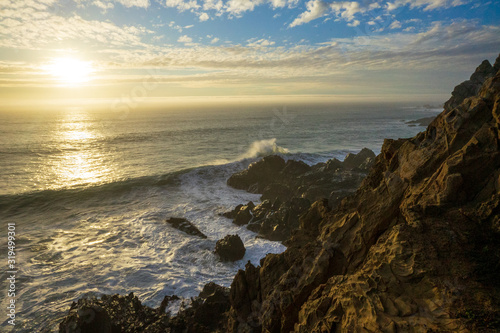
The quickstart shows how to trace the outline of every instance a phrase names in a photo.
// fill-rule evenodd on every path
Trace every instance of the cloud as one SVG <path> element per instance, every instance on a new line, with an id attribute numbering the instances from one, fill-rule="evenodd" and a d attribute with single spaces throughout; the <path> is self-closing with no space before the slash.
<path id="1" fill-rule="evenodd" d="M 270 41 L 266 39 L 262 39 L 258 40 L 251 39 L 246 42 L 250 42 L 246 46 L 253 48 L 258 48 L 270 46 L 274 45 L 275 43 L 274 41 Z"/>
<path id="2" fill-rule="evenodd" d="M 355 27 L 360 25 L 360 21 L 358 20 L 354 20 L 350 22 L 347 25 L 351 27 Z"/>
<path id="3" fill-rule="evenodd" d="M 402 25 L 400 21 L 396 20 L 395 20 L 390 24 L 389 28 L 392 29 L 398 29 L 402 27 Z"/>
<path id="4" fill-rule="evenodd" d="M 191 0 L 187 1 L 181 0 L 166 0 L 165 5 L 168 7 L 176 8 L 181 12 L 188 10 L 201 8 L 200 7 L 196 0 Z"/>
<path id="5" fill-rule="evenodd" d="M 206 21 L 210 18 L 208 14 L 206 13 L 201 13 L 199 16 L 199 21 L 201 22 Z"/>
<path id="6" fill-rule="evenodd" d="M 387 3 L 387 10 L 391 11 L 403 6 L 409 5 L 410 9 L 419 8 L 423 8 L 424 11 L 434 10 L 440 8 L 449 8 L 459 6 L 471 2 L 468 0 L 397 0 L 391 3 Z"/>
<path id="7" fill-rule="evenodd" d="M 216 37 L 212 39 L 210 43 L 213 44 L 217 43 L 219 40 L 220 39 Z"/>
<path id="8" fill-rule="evenodd" d="M 150 0 L 114 0 L 114 2 L 118 3 L 128 8 L 135 7 L 144 8 L 148 8 L 150 4 L 149 1 Z"/>
<path id="9" fill-rule="evenodd" d="M 101 9 L 105 13 L 108 9 L 112 9 L 114 8 L 114 4 L 110 2 L 105 3 L 99 0 L 96 0 L 92 2 L 92 6 L 93 5 Z"/>
<path id="10" fill-rule="evenodd" d="M 253 11 L 255 7 L 260 5 L 264 3 L 264 0 L 230 0 L 226 2 L 226 11 L 231 14 L 237 16 L 241 16 L 242 13 L 248 11 Z"/>
<path id="11" fill-rule="evenodd" d="M 63 48 L 72 43 L 84 43 L 89 51 L 94 48 L 101 49 L 103 45 L 109 48 L 149 47 L 141 41 L 141 37 L 154 32 L 139 25 L 135 26 L 129 25 L 118 26 L 109 21 L 89 20 L 75 14 L 67 17 L 59 16 L 50 11 L 49 5 L 37 1 L 36 6 L 44 9 L 36 11 L 30 9 L 34 2 L 11 1 L 5 3 L 4 8 L 0 13 L 0 46 L 21 49 L 39 49 L 49 45 L 53 48 Z M 19 30 L 19 26 L 24 27 Z"/>
<path id="12" fill-rule="evenodd" d="M 223 0 L 204 0 L 203 6 L 203 10 L 214 10 L 218 13 L 222 14 L 222 11 L 224 4 L 222 1 Z"/>
<path id="13" fill-rule="evenodd" d="M 322 0 L 309 0 L 306 5 L 306 11 L 300 14 L 289 26 L 290 28 L 304 24 L 321 17 L 327 14 L 330 8 L 328 4 Z"/>
<path id="14" fill-rule="evenodd" d="M 379 8 L 379 5 L 370 4 L 366 6 L 361 6 L 357 1 L 344 1 L 328 3 L 322 0 L 311 0 L 306 3 L 306 11 L 300 14 L 289 26 L 290 28 L 307 23 L 316 19 L 332 13 L 339 18 L 348 22 L 348 25 L 354 27 L 359 25 L 360 21 L 355 19 L 355 15 L 359 13 L 365 13 L 367 10 Z"/>
<path id="15" fill-rule="evenodd" d="M 184 43 L 192 43 L 192 38 L 191 38 L 186 35 L 183 35 L 178 38 L 177 42 Z"/>

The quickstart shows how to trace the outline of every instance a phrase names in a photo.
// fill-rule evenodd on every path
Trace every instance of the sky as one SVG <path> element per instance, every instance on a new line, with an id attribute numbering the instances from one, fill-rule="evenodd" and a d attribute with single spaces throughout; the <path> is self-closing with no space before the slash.
<path id="1" fill-rule="evenodd" d="M 430 99 L 439 100 L 449 95 L 454 86 L 467 78 L 484 58 L 493 63 L 500 52 L 500 1 L 440 0 L 340 1 L 316 0 L 0 0 L 0 96 L 4 103 L 19 103 L 42 100 L 93 99 L 121 99 L 133 103 L 146 99 L 179 98 L 211 98 L 219 96 L 258 98 L 288 96 L 295 98 L 325 97 L 352 99 L 369 97 Z"/>

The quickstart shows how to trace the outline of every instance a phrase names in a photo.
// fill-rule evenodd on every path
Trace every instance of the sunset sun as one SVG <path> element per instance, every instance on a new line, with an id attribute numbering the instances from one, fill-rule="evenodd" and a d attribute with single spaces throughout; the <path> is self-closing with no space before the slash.
<path id="1" fill-rule="evenodd" d="M 91 62 L 84 61 L 72 58 L 55 58 L 45 68 L 48 74 L 52 75 L 56 80 L 63 84 L 68 85 L 78 85 L 87 82 L 91 79 L 91 75 L 94 71 Z"/>

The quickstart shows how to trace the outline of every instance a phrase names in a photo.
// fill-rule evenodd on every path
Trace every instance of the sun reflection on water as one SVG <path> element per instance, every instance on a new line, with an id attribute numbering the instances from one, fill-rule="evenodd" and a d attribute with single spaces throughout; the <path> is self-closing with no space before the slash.
<path id="1" fill-rule="evenodd" d="M 48 162 L 38 174 L 44 178 L 51 177 L 50 182 L 53 189 L 65 187 L 83 186 L 100 183 L 104 183 L 112 178 L 113 170 L 107 157 L 107 154 L 101 142 L 104 137 L 101 126 L 94 116 L 82 108 L 69 108 L 57 122 L 52 134 L 52 145 L 51 149 L 55 152 Z"/>

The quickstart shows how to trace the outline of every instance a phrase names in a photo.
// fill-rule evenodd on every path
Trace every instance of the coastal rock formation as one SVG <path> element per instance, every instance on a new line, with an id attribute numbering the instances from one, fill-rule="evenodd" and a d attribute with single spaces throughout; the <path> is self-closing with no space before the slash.
<path id="1" fill-rule="evenodd" d="M 343 162 L 336 159 L 310 166 L 301 161 L 289 160 L 285 162 L 280 156 L 268 156 L 259 161 L 252 164 L 245 170 L 231 176 L 228 181 L 228 185 L 241 189 L 261 194 L 262 203 L 255 207 L 252 202 L 244 206 L 239 204 L 233 211 L 222 214 L 238 225 L 247 225 L 248 229 L 258 233 L 260 237 L 275 241 L 285 241 L 289 239 L 293 231 L 299 227 L 299 217 L 306 212 L 314 201 L 327 198 L 330 206 L 335 207 L 346 196 L 353 193 L 361 183 L 375 159 L 375 154 L 370 150 L 365 148 L 357 154 L 349 153 Z"/>
<path id="2" fill-rule="evenodd" d="M 172 217 L 166 220 L 166 222 L 170 224 L 173 227 L 190 235 L 197 236 L 206 239 L 207 237 L 206 235 L 201 232 L 198 228 L 191 223 L 191 222 L 184 218 L 178 218 Z"/>
<path id="3" fill-rule="evenodd" d="M 215 249 L 215 253 L 224 261 L 234 261 L 239 260 L 243 258 L 246 251 L 243 243 L 241 239 L 238 235 L 228 235 L 223 238 L 217 241 Z"/>
<path id="4" fill-rule="evenodd" d="M 476 96 L 467 98 L 456 107 L 445 109 L 424 132 L 411 139 L 386 140 L 370 172 L 354 195 L 343 200 L 337 208 L 329 211 L 324 202 L 316 202 L 301 219 L 301 228 L 293 234 L 284 253 L 265 256 L 258 267 L 249 264 L 237 274 L 231 286 L 231 304 L 227 332 L 409 332 L 497 332 L 500 328 L 500 229 L 500 72 L 484 81 Z"/>
<path id="5" fill-rule="evenodd" d="M 444 104 L 444 110 L 449 111 L 457 107 L 467 98 L 478 94 L 484 82 L 489 78 L 494 76 L 500 69 L 500 61 L 497 59 L 493 67 L 488 60 L 484 60 L 481 65 L 477 67 L 475 71 L 471 76 L 469 80 L 463 82 L 454 88 L 452 93 L 452 97 Z"/>
<path id="6" fill-rule="evenodd" d="M 63 333 L 72 332 L 88 333 L 107 333 L 122 332 L 126 333 L 141 332 L 163 332 L 167 329 L 169 320 L 168 316 L 153 309 L 142 305 L 138 298 L 132 293 L 127 296 L 114 295 L 110 296 L 105 295 L 100 299 L 81 299 L 73 303 L 67 315 L 59 326 L 59 332 Z"/>
<path id="7" fill-rule="evenodd" d="M 212 282 L 205 285 L 198 297 L 193 298 L 189 307 L 181 309 L 177 315 L 173 317 L 164 311 L 169 302 L 178 298 L 174 296 L 166 296 L 159 308 L 155 309 L 142 305 L 138 298 L 132 293 L 127 296 L 114 295 L 110 296 L 105 295 L 98 299 L 81 299 L 73 303 L 67 315 L 59 325 L 59 332 L 64 333 L 137 333 L 141 332 L 148 333 L 206 333 L 220 331 L 225 324 L 225 314 L 230 309 L 229 296 L 229 288 L 223 287 Z"/>
<path id="8" fill-rule="evenodd" d="M 500 332 L 500 132 L 500 71 L 494 75 L 486 79 L 475 96 L 465 98 L 457 107 L 447 108 L 428 126 L 427 130 L 410 139 L 386 140 L 369 173 L 357 191 L 332 209 L 327 200 L 316 200 L 298 220 L 298 227 L 287 242 L 288 249 L 282 254 L 268 254 L 257 267 L 249 263 L 236 274 L 229 291 L 221 287 L 208 287 L 209 291 L 222 288 L 218 294 L 208 291 L 175 317 L 144 307 L 131 296 L 105 296 L 100 300 L 81 300 L 74 304 L 60 326 L 60 332 L 67 332 L 68 328 L 99 332 L 107 332 L 111 326 L 114 332 L 324 332 Z M 279 206 L 269 200 L 254 208 L 254 216 L 258 211 Z M 213 303 L 206 303 L 208 299 L 207 294 L 214 295 Z M 88 316 L 89 307 L 94 313 L 91 321 Z M 339 161 L 331 161 L 332 168 L 336 168 Z"/>
<path id="9" fill-rule="evenodd" d="M 406 122 L 407 125 L 411 127 L 412 126 L 423 126 L 427 127 L 436 117 L 432 116 L 431 117 L 427 117 L 414 120 Z"/>

